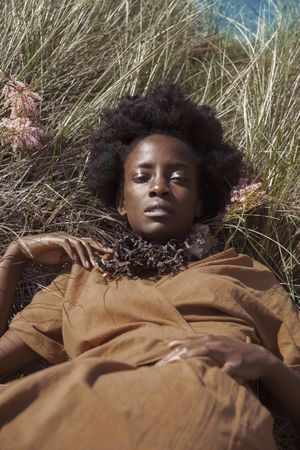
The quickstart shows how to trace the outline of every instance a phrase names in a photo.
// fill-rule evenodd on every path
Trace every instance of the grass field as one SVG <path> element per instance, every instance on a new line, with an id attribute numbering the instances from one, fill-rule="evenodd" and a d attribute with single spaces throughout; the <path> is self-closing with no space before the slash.
<path id="1" fill-rule="evenodd" d="M 184 0 L 144 2 L 133 0 L 21 0 L 12 0 L 5 3 L 0 12 L 0 68 L 3 72 L 2 87 L 6 81 L 6 74 L 26 83 L 41 96 L 41 120 L 47 135 L 47 144 L 42 149 L 25 152 L 13 152 L 10 145 L 2 145 L 0 152 L 0 227 L 2 251 L 14 237 L 28 233 L 61 230 L 77 234 L 90 234 L 100 238 L 110 232 L 101 225 L 108 214 L 87 191 L 84 181 L 88 152 L 88 141 L 92 130 L 97 126 L 99 111 L 125 93 L 141 93 L 162 79 L 169 78 L 179 83 L 192 99 L 215 107 L 224 126 L 227 135 L 244 153 L 249 165 L 248 174 L 259 176 L 266 194 L 262 195 L 255 208 L 239 206 L 230 210 L 224 221 L 227 246 L 234 245 L 272 268 L 295 302 L 300 299 L 300 255 L 299 232 L 300 192 L 299 172 L 300 84 L 299 64 L 300 52 L 300 24 L 295 20 L 286 21 L 278 14 L 278 22 L 270 30 L 262 23 L 255 37 L 240 24 L 240 40 L 223 33 L 216 33 L 208 20 L 209 14 L 206 10 L 196 10 L 193 3 Z M 0 107 L 0 118 L 8 117 L 9 113 L 2 100 Z"/>

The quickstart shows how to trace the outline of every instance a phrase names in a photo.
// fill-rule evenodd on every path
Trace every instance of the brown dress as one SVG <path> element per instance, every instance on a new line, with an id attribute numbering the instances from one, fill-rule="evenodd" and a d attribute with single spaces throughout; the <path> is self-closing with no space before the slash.
<path id="1" fill-rule="evenodd" d="M 0 387 L 0 450 L 66 450 L 70 449 L 107 450 L 203 450 L 267 450 L 275 449 L 272 433 L 272 417 L 245 385 L 227 375 L 208 357 L 189 358 L 163 366 L 153 365 L 169 352 L 167 345 L 171 340 L 191 336 L 208 334 L 229 336 L 244 341 L 261 344 L 283 360 L 288 365 L 300 373 L 300 337 L 299 314 L 270 271 L 247 256 L 238 254 L 232 248 L 192 264 L 185 270 L 174 276 L 164 276 L 157 281 L 148 279 L 107 281 L 98 269 L 88 271 L 77 265 L 73 266 L 71 273 L 61 275 L 49 286 L 40 291 L 28 306 L 14 318 L 9 326 L 24 342 L 54 365 L 44 370 Z"/>

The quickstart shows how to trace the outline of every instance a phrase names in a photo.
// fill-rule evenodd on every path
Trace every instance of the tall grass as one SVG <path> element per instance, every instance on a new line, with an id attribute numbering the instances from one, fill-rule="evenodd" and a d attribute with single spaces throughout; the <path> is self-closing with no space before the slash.
<path id="1" fill-rule="evenodd" d="M 237 24 L 243 36 L 238 39 L 221 32 L 215 33 L 203 14 L 195 9 L 192 2 L 182 0 L 145 2 L 134 0 L 38 0 L 13 0 L 5 3 L 0 13 L 0 69 L 29 85 L 43 97 L 41 112 L 50 143 L 45 149 L 22 156 L 13 154 L 8 146 L 0 148 L 0 227 L 2 248 L 16 236 L 26 233 L 60 230 L 81 234 L 106 235 L 101 223 L 108 213 L 86 191 L 84 177 L 88 152 L 88 137 L 97 124 L 99 111 L 125 93 L 143 92 L 161 79 L 170 78 L 179 83 L 194 100 L 214 106 L 223 122 L 227 137 L 243 150 L 253 172 L 260 176 L 269 201 L 259 209 L 228 215 L 225 222 L 227 245 L 234 245 L 270 266 L 296 302 L 299 294 L 299 166 L 299 84 L 300 26 L 293 21 L 288 25 L 281 19 L 269 30 L 262 22 L 255 37 L 241 25 Z M 0 116 L 7 116 L 7 111 L 0 106 Z"/>
<path id="2" fill-rule="evenodd" d="M 299 301 L 300 287 L 300 246 L 299 242 L 300 232 L 299 224 L 300 202 L 300 155 L 299 150 L 300 112 L 299 108 L 300 92 L 300 77 L 297 62 L 300 56 L 300 31 L 299 22 L 291 19 L 286 23 L 279 15 L 278 21 L 269 29 L 262 21 L 255 36 L 239 24 L 235 24 L 244 37 L 237 40 L 227 36 L 221 36 L 204 63 L 198 62 L 205 67 L 203 97 L 203 101 L 214 105 L 219 112 L 219 116 L 226 125 L 227 134 L 244 152 L 252 171 L 259 176 L 269 197 L 268 205 L 250 212 L 246 210 L 236 215 L 228 215 L 226 227 L 229 231 L 227 244 L 234 242 L 243 250 L 270 266 L 274 270 L 282 284 L 289 290 L 295 302 Z"/>
<path id="3" fill-rule="evenodd" d="M 141 2 L 136 0 L 124 1 L 88 1 L 28 0 L 7 3 L 0 13 L 0 53 L 1 69 L 18 79 L 27 81 L 34 90 L 40 93 L 43 98 L 41 114 L 49 136 L 49 147 L 41 152 L 34 152 L 25 158 L 15 157 L 7 146 L 1 150 L 0 189 L 2 200 L 1 214 L 4 237 L 1 242 L 6 241 L 5 233 L 10 234 L 54 229 L 58 227 L 74 232 L 79 231 L 81 214 L 87 214 L 87 209 L 76 206 L 82 195 L 87 203 L 83 180 L 88 150 L 87 145 L 89 135 L 97 124 L 99 111 L 122 94 L 140 92 L 161 79 L 175 74 L 175 78 L 179 78 L 184 66 L 189 43 L 193 32 L 196 15 L 188 3 L 177 1 Z M 0 114 L 6 115 L 6 111 L 1 110 Z"/>

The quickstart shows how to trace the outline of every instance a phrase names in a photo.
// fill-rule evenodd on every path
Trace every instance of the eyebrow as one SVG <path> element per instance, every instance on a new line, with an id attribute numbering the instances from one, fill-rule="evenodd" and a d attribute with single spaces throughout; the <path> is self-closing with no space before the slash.
<path id="1" fill-rule="evenodd" d="M 174 168 L 185 169 L 189 169 L 189 165 L 185 163 L 181 162 L 174 162 L 169 165 L 169 167 Z M 136 166 L 136 168 L 149 168 L 149 169 L 153 167 L 154 165 L 153 163 L 143 162 Z"/>

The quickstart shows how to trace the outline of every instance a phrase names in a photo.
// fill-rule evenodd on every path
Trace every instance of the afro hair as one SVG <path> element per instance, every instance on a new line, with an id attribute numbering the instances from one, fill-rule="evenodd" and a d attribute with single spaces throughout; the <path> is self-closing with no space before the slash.
<path id="1" fill-rule="evenodd" d="M 87 180 L 87 184 L 90 190 L 97 195 L 104 204 L 109 207 L 116 207 L 117 194 L 122 187 L 124 178 L 124 164 L 134 144 L 147 136 L 157 134 L 173 136 L 185 142 L 193 152 L 199 169 L 200 190 L 204 217 L 210 217 L 223 212 L 229 201 L 231 188 L 238 183 L 241 171 L 242 155 L 233 144 L 224 141 L 222 127 L 212 108 L 206 105 L 198 105 L 185 97 L 181 90 L 177 85 L 167 82 L 163 82 L 144 95 L 136 96 L 125 96 L 120 98 L 116 106 L 104 110 L 101 115 L 101 125 L 92 137 Z"/>

